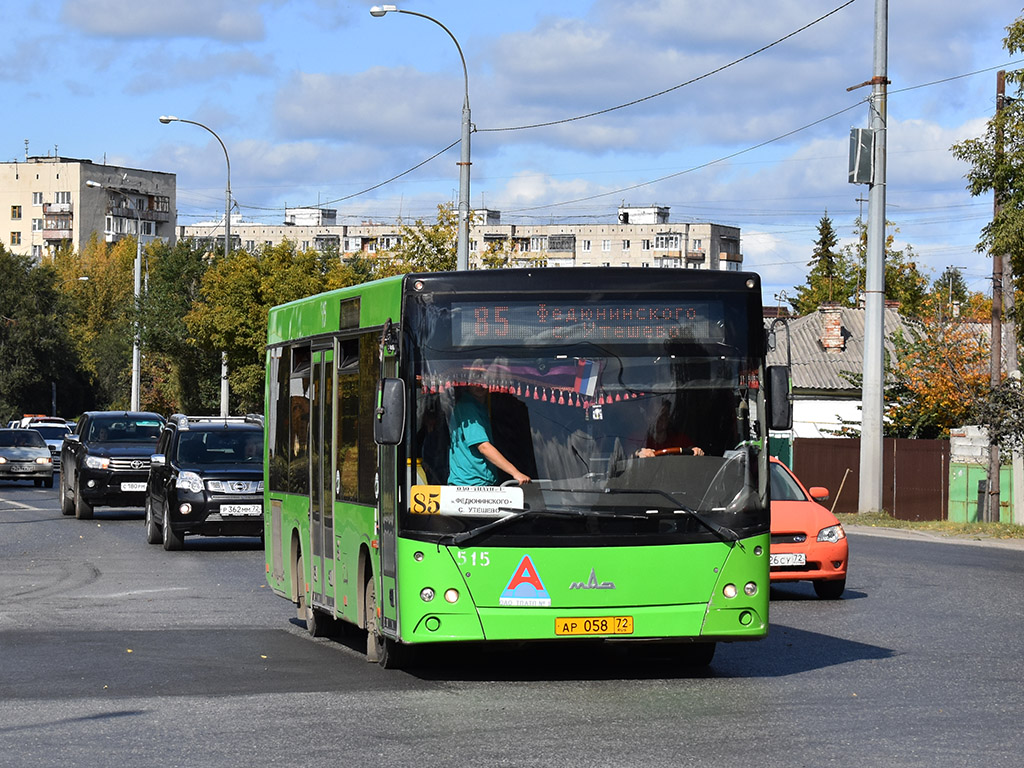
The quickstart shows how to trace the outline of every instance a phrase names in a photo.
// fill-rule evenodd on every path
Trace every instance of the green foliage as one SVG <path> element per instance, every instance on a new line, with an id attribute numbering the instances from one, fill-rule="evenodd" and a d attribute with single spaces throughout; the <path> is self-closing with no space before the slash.
<path id="1" fill-rule="evenodd" d="M 55 392 L 58 414 L 74 415 L 92 404 L 85 396 L 89 389 L 83 386 L 76 355 L 68 336 L 68 305 L 61 301 L 57 285 L 58 277 L 52 265 L 35 265 L 29 257 L 11 254 L 0 244 L 0 386 L 0 419 L 4 423 L 25 413 L 52 413 L 53 396 Z"/>
<path id="2" fill-rule="evenodd" d="M 884 279 L 886 300 L 898 302 L 900 313 L 907 317 L 920 318 L 924 310 L 929 281 L 918 268 L 912 246 L 908 245 L 902 250 L 894 249 L 895 237 L 899 230 L 893 226 L 891 222 L 887 222 L 888 231 L 884 243 Z M 856 243 L 844 249 L 850 258 L 858 264 L 857 286 L 866 285 L 867 224 L 858 217 L 855 222 L 857 237 Z"/>
<path id="3" fill-rule="evenodd" d="M 805 315 L 815 311 L 821 306 L 827 304 L 850 307 L 856 306 L 856 293 L 858 285 L 858 270 L 848 251 L 836 249 L 838 238 L 831 219 L 825 213 L 819 221 L 818 234 L 811 260 L 808 264 L 811 268 L 805 285 L 796 288 L 796 298 L 789 300 L 798 315 Z"/>
<path id="4" fill-rule="evenodd" d="M 426 272 L 455 270 L 457 263 L 458 212 L 451 203 L 438 205 L 437 221 L 433 224 L 427 224 L 421 219 L 417 219 L 413 225 L 406 225 L 401 228 L 401 243 L 383 259 L 378 270 L 377 277 L 408 272 Z"/>

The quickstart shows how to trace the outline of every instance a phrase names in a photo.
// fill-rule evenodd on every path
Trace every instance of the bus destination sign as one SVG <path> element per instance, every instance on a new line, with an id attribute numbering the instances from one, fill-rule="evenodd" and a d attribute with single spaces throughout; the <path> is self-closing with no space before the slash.
<path id="1" fill-rule="evenodd" d="M 723 306 L 721 301 L 682 301 L 656 299 L 650 300 L 575 302 L 556 301 L 456 302 L 452 304 L 452 341 L 457 346 L 502 345 L 549 345 L 579 342 L 618 342 L 643 344 L 667 340 L 704 342 L 724 340 Z"/>

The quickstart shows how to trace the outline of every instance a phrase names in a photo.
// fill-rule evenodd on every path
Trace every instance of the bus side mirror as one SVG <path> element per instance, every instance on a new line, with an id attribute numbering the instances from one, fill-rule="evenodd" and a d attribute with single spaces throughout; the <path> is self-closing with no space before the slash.
<path id="1" fill-rule="evenodd" d="M 788 366 L 777 365 L 767 367 L 768 427 L 772 430 L 792 430 L 793 414 L 790 386 L 790 370 Z"/>
<path id="2" fill-rule="evenodd" d="M 379 381 L 377 396 L 377 405 L 374 415 L 374 441 L 380 445 L 396 445 L 401 442 L 405 429 L 405 391 L 404 384 L 401 379 L 385 378 Z"/>

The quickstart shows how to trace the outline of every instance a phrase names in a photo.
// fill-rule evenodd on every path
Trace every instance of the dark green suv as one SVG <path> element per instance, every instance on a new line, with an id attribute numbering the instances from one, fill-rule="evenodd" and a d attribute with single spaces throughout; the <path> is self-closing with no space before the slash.
<path id="1" fill-rule="evenodd" d="M 165 550 L 182 549 L 186 533 L 210 536 L 260 536 L 263 532 L 263 417 L 253 415 L 242 417 L 199 417 L 176 414 L 169 419 L 161 432 L 151 464 L 145 502 L 147 541 L 151 544 L 162 543 Z"/>

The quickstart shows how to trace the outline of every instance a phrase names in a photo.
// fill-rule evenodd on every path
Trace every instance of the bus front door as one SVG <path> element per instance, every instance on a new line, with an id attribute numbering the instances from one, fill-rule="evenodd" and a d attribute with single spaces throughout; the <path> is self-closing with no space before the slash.
<path id="1" fill-rule="evenodd" d="M 398 499 L 397 446 L 378 446 L 378 471 L 379 487 L 378 510 L 380 558 L 380 575 L 378 605 L 381 612 L 380 630 L 385 637 L 399 638 L 398 609 L 398 592 L 396 587 L 397 567 L 397 507 Z M 387 344 L 383 344 L 384 350 L 381 363 L 381 378 L 393 378 L 397 371 L 397 358 L 393 353 L 389 354 Z"/>
<path id="2" fill-rule="evenodd" d="M 311 584 L 312 604 L 331 616 L 335 616 L 335 582 L 333 544 L 334 538 L 332 464 L 334 435 L 333 430 L 334 378 L 333 349 L 313 350 L 312 366 L 311 441 L 310 461 L 311 473 L 310 494 Z"/>

